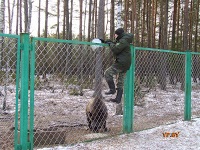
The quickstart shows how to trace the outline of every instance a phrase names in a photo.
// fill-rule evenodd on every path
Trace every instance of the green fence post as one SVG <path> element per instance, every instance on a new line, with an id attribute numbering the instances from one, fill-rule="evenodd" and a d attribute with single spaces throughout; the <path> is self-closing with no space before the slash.
<path id="1" fill-rule="evenodd" d="M 16 66 L 17 64 L 16 69 L 16 93 L 15 100 L 16 98 L 16 102 L 15 106 L 16 104 L 15 113 L 15 126 L 14 141 L 14 149 L 17 150 L 18 142 L 18 112 L 19 106 L 18 108 L 19 99 L 18 101 L 19 91 L 19 86 L 20 70 L 20 38 L 17 38 L 17 62 Z"/>
<path id="2" fill-rule="evenodd" d="M 29 136 L 30 142 L 30 150 L 33 150 L 34 144 L 33 136 L 34 134 L 33 129 L 34 131 L 34 85 L 35 69 L 35 40 L 34 42 L 33 38 L 31 38 L 31 49 L 30 56 L 31 54 L 30 59 L 31 57 L 30 62 L 30 132 Z"/>
<path id="3" fill-rule="evenodd" d="M 130 69 L 127 72 L 125 81 L 125 85 L 124 90 L 125 88 L 124 97 L 124 106 L 123 123 L 123 132 L 125 133 L 129 133 L 133 132 L 133 114 L 134 98 L 134 79 L 135 63 L 135 49 L 133 45 L 131 45 L 131 49 L 132 61 Z"/>
<path id="4" fill-rule="evenodd" d="M 186 53 L 185 64 L 185 98 L 184 113 L 184 120 L 191 120 L 191 61 L 192 63 L 191 58 L 191 52 L 187 51 Z"/>
<path id="5" fill-rule="evenodd" d="M 28 139 L 28 92 L 29 74 L 29 34 L 27 33 L 21 33 L 21 70 L 21 90 L 20 101 L 21 99 L 20 106 L 20 145 L 22 149 L 23 150 L 27 150 L 28 142 L 27 143 Z"/>

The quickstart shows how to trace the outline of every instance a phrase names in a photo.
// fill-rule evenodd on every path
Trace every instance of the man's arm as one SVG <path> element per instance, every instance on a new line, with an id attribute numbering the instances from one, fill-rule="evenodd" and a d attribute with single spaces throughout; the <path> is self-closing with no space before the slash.
<path id="1" fill-rule="evenodd" d="M 110 45 L 111 51 L 116 55 L 122 52 L 124 49 L 125 48 L 127 47 L 127 41 L 125 40 L 120 40 L 119 43 L 113 44 L 112 42 Z"/>

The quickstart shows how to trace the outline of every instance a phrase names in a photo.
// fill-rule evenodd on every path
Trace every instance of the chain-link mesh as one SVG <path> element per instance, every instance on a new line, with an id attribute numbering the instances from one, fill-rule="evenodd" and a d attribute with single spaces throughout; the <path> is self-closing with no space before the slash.
<path id="1" fill-rule="evenodd" d="M 195 54 L 197 53 L 193 54 L 192 55 L 192 91 L 191 95 L 192 109 L 192 116 L 195 117 L 200 117 L 200 102 L 198 94 L 200 90 L 200 54 Z"/>
<path id="2" fill-rule="evenodd" d="M 70 144 L 93 139 L 103 136 L 109 136 L 121 132 L 122 128 L 122 117 L 112 115 L 115 113 L 115 104 L 107 101 L 112 96 L 105 96 L 104 93 L 107 88 L 107 84 L 104 78 L 104 72 L 111 64 L 113 59 L 110 51 L 108 47 L 101 47 L 93 50 L 90 45 L 79 44 L 47 42 L 43 41 L 37 41 L 35 51 L 36 56 L 35 69 L 36 74 L 35 81 L 35 127 L 34 143 L 35 147 L 41 147 L 46 145 L 65 144 Z M 99 131 L 102 134 L 94 134 Z"/>
<path id="3" fill-rule="evenodd" d="M 0 149 L 4 150 L 5 149 L 13 149 L 14 145 L 14 127 L 15 113 L 16 103 L 15 99 L 16 85 L 16 75 L 17 45 L 17 39 L 13 38 L 3 37 L 0 36 Z"/>
<path id="4" fill-rule="evenodd" d="M 184 91 L 185 79 L 185 55 L 177 53 L 170 53 L 162 51 L 151 51 L 136 49 L 135 87 L 135 114 L 134 123 L 135 127 L 134 128 L 136 131 L 154 127 L 167 123 L 171 123 L 180 119 L 182 120 L 184 115 L 184 101 L 185 95 Z"/>

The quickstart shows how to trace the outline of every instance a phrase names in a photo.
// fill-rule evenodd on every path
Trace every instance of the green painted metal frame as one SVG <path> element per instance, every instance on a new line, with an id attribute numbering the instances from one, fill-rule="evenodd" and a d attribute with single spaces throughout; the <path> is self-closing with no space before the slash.
<path id="1" fill-rule="evenodd" d="M 191 72 L 192 60 L 192 56 L 191 52 L 187 51 L 186 53 L 185 60 L 185 97 L 184 112 L 184 120 L 189 121 L 187 120 L 191 120 L 191 91 L 192 93 L 191 88 L 192 90 L 191 81 Z"/>
<path id="2" fill-rule="evenodd" d="M 17 65 L 16 70 L 17 68 L 16 73 L 16 95 L 15 100 L 16 98 L 16 103 L 15 118 L 15 126 L 14 141 L 14 148 L 15 150 L 17 149 L 18 139 L 18 109 L 19 111 L 18 105 L 19 89 L 20 73 L 20 36 L 16 37 L 18 38 L 17 43 Z"/>
<path id="3" fill-rule="evenodd" d="M 29 50 L 30 46 L 29 42 L 30 42 L 29 34 L 27 33 L 23 33 L 19 36 L 21 36 L 21 84 L 20 107 L 20 147 L 21 147 L 20 149 L 24 150 L 29 149 L 28 146 L 28 101 L 29 103 L 28 97 L 28 93 L 29 75 Z"/>
<path id="4" fill-rule="evenodd" d="M 30 132 L 29 136 L 30 144 L 30 150 L 33 150 L 34 146 L 34 86 L 35 70 L 35 40 L 34 42 L 33 38 L 31 38 L 30 56 Z"/>
<path id="5" fill-rule="evenodd" d="M 75 46 L 75 44 L 90 45 L 97 45 L 104 46 L 108 46 L 108 44 L 101 43 L 97 43 L 87 42 L 75 40 L 65 40 L 61 39 L 49 38 L 36 37 L 32 37 L 32 40 L 35 41 L 51 42 L 54 42 L 59 43 L 57 42 L 61 43 L 65 43 L 74 44 Z"/>
<path id="6" fill-rule="evenodd" d="M 131 50 L 132 62 L 130 68 L 127 72 L 126 75 L 124 91 L 124 106 L 123 123 L 123 132 L 125 133 L 129 133 L 133 132 L 133 120 L 134 106 L 134 81 L 135 65 L 135 49 L 133 45 L 131 45 Z"/>
<path id="7" fill-rule="evenodd" d="M 133 118 L 134 110 L 134 85 L 135 79 L 134 81 L 135 73 L 135 60 L 136 50 L 153 51 L 165 53 L 181 54 L 185 56 L 185 95 L 184 114 L 184 119 L 187 120 L 191 120 L 191 63 L 192 65 L 191 59 L 191 55 L 192 53 L 188 51 L 186 52 L 181 52 L 168 50 L 162 49 L 149 48 L 139 47 L 134 47 L 132 44 L 131 46 L 132 60 L 132 64 L 128 72 L 127 73 L 125 81 L 125 85 L 124 90 L 125 88 L 124 97 L 124 106 L 123 125 L 123 132 L 125 133 L 129 133 L 133 132 L 133 128 L 134 116 Z"/>

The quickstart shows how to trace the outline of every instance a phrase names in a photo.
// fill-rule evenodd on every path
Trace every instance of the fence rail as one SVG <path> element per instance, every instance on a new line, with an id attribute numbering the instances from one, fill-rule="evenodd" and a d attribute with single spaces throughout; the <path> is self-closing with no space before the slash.
<path id="1" fill-rule="evenodd" d="M 149 48 L 135 47 L 131 44 L 132 60 L 132 65 L 126 75 L 124 98 L 123 104 L 117 105 L 108 101 L 113 96 L 107 96 L 103 94 L 108 88 L 104 78 L 104 72 L 112 63 L 113 57 L 111 52 L 106 44 L 96 44 L 88 42 L 72 41 L 56 39 L 31 37 L 25 33 L 19 36 L 6 34 L 0 34 L 0 118 L 0 149 L 30 149 L 61 144 L 71 144 L 111 136 L 122 133 L 129 133 L 134 131 L 141 130 L 175 121 L 178 119 L 191 120 L 192 113 L 197 117 L 199 113 L 199 101 L 191 93 L 199 90 L 197 82 L 200 80 L 199 59 L 200 53 L 186 52 L 178 52 L 167 50 Z M 103 124 L 103 118 L 107 117 L 106 124 L 108 131 L 104 132 L 100 130 L 101 134 L 95 134 L 88 130 L 88 122 L 86 112 L 86 107 L 89 102 L 94 102 L 94 96 L 100 97 L 105 105 L 98 105 L 96 111 L 106 107 L 108 114 L 101 115 L 97 123 Z M 117 107 L 123 109 L 123 116 L 115 115 Z M 177 100 L 175 91 L 179 91 L 181 99 Z M 191 114 L 191 105 L 194 108 Z M 163 97 L 168 97 L 164 101 Z"/>

